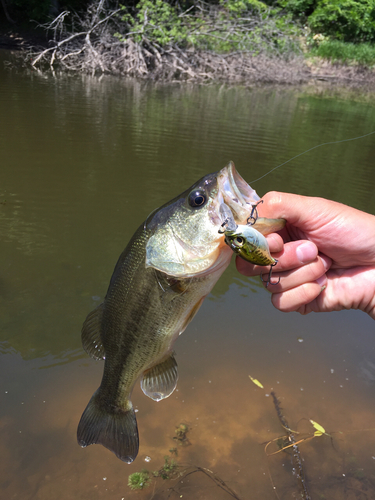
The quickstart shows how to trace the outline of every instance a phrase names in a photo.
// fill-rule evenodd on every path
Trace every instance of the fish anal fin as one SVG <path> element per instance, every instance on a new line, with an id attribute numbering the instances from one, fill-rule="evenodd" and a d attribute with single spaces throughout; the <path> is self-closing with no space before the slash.
<path id="1" fill-rule="evenodd" d="M 131 463 L 137 457 L 139 446 L 139 442 L 137 424 L 134 410 L 129 400 L 128 409 L 112 408 L 111 412 L 102 407 L 99 395 L 100 388 L 92 397 L 83 413 L 78 426 L 77 435 L 78 444 L 83 448 L 92 444 L 101 444 L 115 454 L 118 458 L 127 463 Z"/>
<path id="2" fill-rule="evenodd" d="M 82 344 L 85 351 L 93 358 L 97 360 L 101 359 L 105 359 L 105 353 L 100 334 L 101 330 L 101 325 L 102 321 L 104 304 L 102 303 L 92 311 L 88 315 L 83 325 L 81 335 Z"/>
<path id="3" fill-rule="evenodd" d="M 264 235 L 266 235 L 279 231 L 284 227 L 286 223 L 286 219 L 270 219 L 261 217 L 260 216 L 252 226 L 253 228 L 257 230 Z"/>
<path id="4" fill-rule="evenodd" d="M 145 395 L 156 401 L 159 401 L 170 396 L 176 388 L 178 379 L 178 374 L 177 363 L 172 352 L 168 357 L 144 372 L 141 382 L 141 388 Z"/>

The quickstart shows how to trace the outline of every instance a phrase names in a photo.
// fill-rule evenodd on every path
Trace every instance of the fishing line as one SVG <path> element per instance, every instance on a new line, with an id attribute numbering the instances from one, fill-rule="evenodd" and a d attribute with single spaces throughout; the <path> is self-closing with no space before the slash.
<path id="1" fill-rule="evenodd" d="M 326 145 L 331 145 L 346 142 L 357 140 L 366 137 L 375 133 L 375 130 L 371 132 L 358 137 L 352 138 L 336 141 L 328 142 L 317 145 L 293 157 L 281 164 L 275 167 L 269 171 L 265 174 L 255 180 L 251 181 L 251 184 L 260 180 L 274 171 L 279 168 L 283 166 L 293 160 L 313 150 Z"/>

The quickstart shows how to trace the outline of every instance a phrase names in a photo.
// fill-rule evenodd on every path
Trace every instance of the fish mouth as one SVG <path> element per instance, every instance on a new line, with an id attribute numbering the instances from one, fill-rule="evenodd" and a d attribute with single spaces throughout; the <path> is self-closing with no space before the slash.
<path id="1" fill-rule="evenodd" d="M 233 162 L 229 162 L 228 165 L 218 172 L 217 179 L 219 191 L 217 211 L 222 222 L 229 217 L 229 224 L 232 226 L 236 224 L 245 224 L 251 213 L 252 205 L 256 204 L 261 199 L 258 195 L 240 175 L 237 171 Z M 229 207 L 233 220 L 230 218 Z"/>

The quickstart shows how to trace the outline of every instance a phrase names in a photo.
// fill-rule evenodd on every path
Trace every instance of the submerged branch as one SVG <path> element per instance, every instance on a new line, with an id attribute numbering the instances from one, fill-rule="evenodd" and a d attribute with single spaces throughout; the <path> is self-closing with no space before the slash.
<path id="1" fill-rule="evenodd" d="M 282 425 L 286 431 L 288 440 L 291 444 L 292 450 L 292 456 L 293 472 L 297 478 L 298 482 L 300 483 L 302 496 L 301 498 L 304 500 L 312 500 L 308 492 L 306 483 L 301 454 L 298 445 L 297 441 L 295 437 L 295 433 L 290 427 L 284 415 L 283 415 L 280 403 L 275 393 L 272 390 L 271 394 L 278 417 Z"/>
<path id="2" fill-rule="evenodd" d="M 242 500 L 218 475 L 209 469 L 203 467 L 197 466 L 189 466 L 185 471 L 180 474 L 178 481 L 179 483 L 184 481 L 185 478 L 189 476 L 198 472 L 202 473 L 206 476 L 221 489 L 227 493 L 228 495 L 236 500 Z M 173 492 L 179 496 L 178 486 L 174 486 L 167 489 L 170 493 L 167 498 L 171 498 L 170 497 Z M 151 500 L 154 498 L 155 492 L 150 499 Z M 189 467 L 191 469 L 188 472 Z"/>

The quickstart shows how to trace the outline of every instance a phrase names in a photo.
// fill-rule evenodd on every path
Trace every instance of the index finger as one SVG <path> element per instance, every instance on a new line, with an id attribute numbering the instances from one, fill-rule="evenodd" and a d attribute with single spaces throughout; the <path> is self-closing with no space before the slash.
<path id="1" fill-rule="evenodd" d="M 281 252 L 273 253 L 273 257 L 278 260 L 274 270 L 276 272 L 288 271 L 297 268 L 314 261 L 318 255 L 318 248 L 313 242 L 306 240 L 300 241 L 293 241 L 285 244 Z M 263 274 L 265 269 L 264 266 L 255 266 L 247 262 L 241 258 L 237 256 L 236 261 L 237 270 L 242 274 L 246 276 L 253 276 Z"/>
<path id="2" fill-rule="evenodd" d="M 298 227 L 304 227 L 307 223 L 310 227 L 312 220 L 319 220 L 319 217 L 313 216 L 320 211 L 319 207 L 323 199 L 293 194 L 274 191 L 266 193 L 263 197 L 264 203 L 259 206 L 259 211 L 262 217 L 273 218 L 284 218 L 288 223 Z"/>

